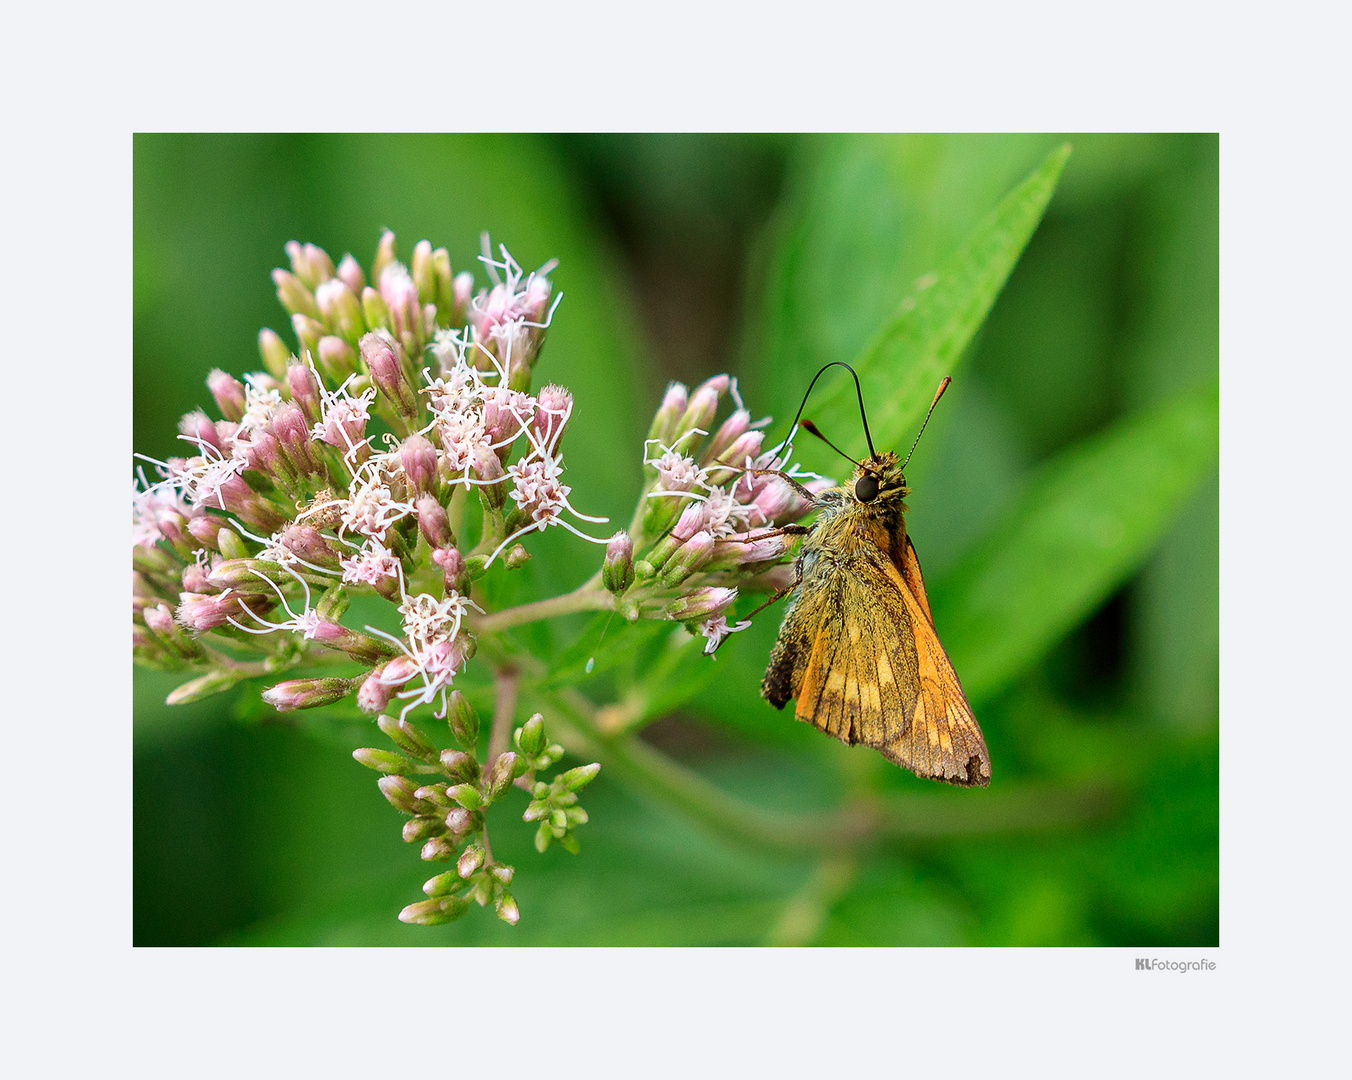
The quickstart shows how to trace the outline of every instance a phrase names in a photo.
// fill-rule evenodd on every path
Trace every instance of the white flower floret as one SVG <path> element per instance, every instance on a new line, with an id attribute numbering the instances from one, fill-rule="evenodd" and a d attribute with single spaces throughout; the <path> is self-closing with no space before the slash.
<path id="1" fill-rule="evenodd" d="M 731 626 L 727 623 L 726 617 L 721 614 L 696 624 L 696 629 L 707 639 L 704 651 L 706 655 L 712 655 L 719 646 L 724 638 L 730 634 L 746 629 L 752 625 L 751 620 L 743 620 Z"/>

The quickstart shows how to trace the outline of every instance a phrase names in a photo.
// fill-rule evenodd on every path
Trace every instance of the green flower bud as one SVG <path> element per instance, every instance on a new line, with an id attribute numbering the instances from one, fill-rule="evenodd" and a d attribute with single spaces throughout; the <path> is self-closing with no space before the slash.
<path id="1" fill-rule="evenodd" d="M 461 783 L 448 788 L 447 792 L 448 796 L 461 806 L 472 812 L 480 809 L 483 805 L 483 798 L 477 786 L 466 783 Z"/>
<path id="2" fill-rule="evenodd" d="M 424 926 L 444 924 L 460 918 L 470 906 L 467 898 L 448 896 L 421 901 L 409 905 L 400 911 L 398 918 L 404 922 Z"/>
<path id="3" fill-rule="evenodd" d="M 668 588 L 675 588 L 708 562 L 713 553 L 714 545 L 713 535 L 706 531 L 700 531 L 683 544 L 662 570 L 660 578 L 662 585 Z"/>
<path id="4" fill-rule="evenodd" d="M 417 798 L 427 803 L 431 807 L 443 811 L 452 807 L 452 802 L 446 794 L 447 784 L 438 784 L 424 785 L 417 788 L 414 793 Z"/>
<path id="5" fill-rule="evenodd" d="M 469 879 L 483 863 L 485 856 L 484 848 L 478 844 L 470 844 L 461 855 L 457 863 L 457 872 L 462 879 Z"/>
<path id="6" fill-rule="evenodd" d="M 353 757 L 359 763 L 374 770 L 386 773 L 403 773 L 413 771 L 414 765 L 411 761 L 399 754 L 374 748 L 362 748 L 353 751 Z"/>
<path id="7" fill-rule="evenodd" d="M 301 314 L 317 321 L 321 316 L 318 306 L 312 293 L 298 277 L 289 271 L 278 268 L 273 271 L 272 276 L 276 287 L 278 299 L 290 314 Z"/>
<path id="8" fill-rule="evenodd" d="M 474 581 L 480 578 L 486 573 L 487 555 L 480 554 L 471 556 L 465 560 L 465 571 L 470 581 Z"/>
<path id="9" fill-rule="evenodd" d="M 217 550 L 228 560 L 239 560 L 248 559 L 250 555 L 248 548 L 241 537 L 230 528 L 221 528 L 217 534 L 216 539 Z"/>
<path id="10" fill-rule="evenodd" d="M 265 328 L 259 331 L 259 353 L 266 370 L 276 378 L 285 379 L 286 369 L 291 361 L 291 353 L 279 335 L 270 329 Z"/>
<path id="11" fill-rule="evenodd" d="M 437 323 L 439 327 L 446 328 L 460 324 L 456 317 L 454 291 L 454 282 L 448 253 L 445 248 L 437 248 L 432 253 L 433 272 L 435 277 L 435 297 L 433 301 L 437 309 Z"/>
<path id="12" fill-rule="evenodd" d="M 434 269 L 432 248 L 430 242 L 424 238 L 415 245 L 410 266 L 410 274 L 417 288 L 420 304 L 437 303 L 437 283 Z"/>
<path id="13" fill-rule="evenodd" d="M 366 325 L 372 330 L 381 329 L 390 330 L 392 325 L 388 308 L 380 294 L 376 289 L 369 286 L 362 291 L 361 300 Z"/>
<path id="14" fill-rule="evenodd" d="M 599 763 L 594 763 L 570 769 L 557 778 L 568 791 L 577 791 L 589 783 L 598 773 L 601 767 Z"/>
<path id="15" fill-rule="evenodd" d="M 433 837 L 441 835 L 446 831 L 444 820 L 438 815 L 416 816 L 404 823 L 402 833 L 405 843 L 420 843 Z"/>
<path id="16" fill-rule="evenodd" d="M 421 849 L 420 856 L 423 861 L 449 861 L 456 853 L 456 846 L 445 836 L 437 836 L 427 841 Z"/>
<path id="17" fill-rule="evenodd" d="M 488 802 L 496 801 L 504 794 L 511 785 L 517 760 L 517 755 L 509 751 L 501 754 L 494 762 L 489 772 L 486 784 L 486 793 Z"/>
<path id="18" fill-rule="evenodd" d="M 519 749 L 529 758 L 537 758 L 546 747 L 546 737 L 543 718 L 542 714 L 536 713 L 520 728 L 515 731 L 514 740 Z"/>
<path id="19" fill-rule="evenodd" d="M 461 746 L 471 750 L 476 746 L 479 728 L 479 720 L 476 712 L 471 704 L 459 690 L 453 690 L 449 696 L 449 705 L 448 720 L 454 737 Z"/>
<path id="20" fill-rule="evenodd" d="M 324 592 L 315 606 L 315 610 L 319 618 L 327 622 L 338 623 L 346 612 L 350 604 L 350 598 L 344 586 L 340 584 L 336 584 Z"/>
<path id="21" fill-rule="evenodd" d="M 431 763 L 438 760 L 438 750 L 422 732 L 406 721 L 381 714 L 376 721 L 380 729 L 385 734 L 403 751 L 425 762 Z"/>
<path id="22" fill-rule="evenodd" d="M 516 925 L 519 919 L 519 910 L 515 899 L 504 889 L 496 905 L 496 912 L 499 918 L 511 925 Z"/>
<path id="23" fill-rule="evenodd" d="M 530 561 L 531 557 L 522 544 L 517 543 L 510 549 L 505 557 L 506 566 L 508 570 L 512 570 L 520 568 Z"/>
<path id="24" fill-rule="evenodd" d="M 395 242 L 395 234 L 390 230 L 386 229 L 382 234 L 378 244 L 378 249 L 372 265 L 371 281 L 379 282 L 382 273 L 386 266 L 396 261 Z"/>
<path id="25" fill-rule="evenodd" d="M 510 884 L 514 876 L 514 868 L 506 865 L 496 865 L 490 868 L 490 872 L 494 879 L 504 886 Z"/>
<path id="26" fill-rule="evenodd" d="M 456 871 L 447 871 L 431 878 L 423 884 L 422 889 L 429 897 L 438 897 L 450 895 L 462 886 L 463 880 Z"/>
<path id="27" fill-rule="evenodd" d="M 452 749 L 448 749 L 441 752 L 440 761 L 448 776 L 453 780 L 459 783 L 477 784 L 480 777 L 480 767 L 478 761 L 473 755 Z"/>
<path id="28" fill-rule="evenodd" d="M 377 785 L 386 799 L 399 811 L 412 815 L 425 814 L 434 808 L 417 796 L 417 782 L 403 775 L 387 775 L 380 778 Z"/>
<path id="29" fill-rule="evenodd" d="M 181 685 L 171 692 L 166 698 L 166 705 L 181 705 L 198 701 L 231 688 L 241 680 L 242 676 L 232 671 L 216 670 Z"/>

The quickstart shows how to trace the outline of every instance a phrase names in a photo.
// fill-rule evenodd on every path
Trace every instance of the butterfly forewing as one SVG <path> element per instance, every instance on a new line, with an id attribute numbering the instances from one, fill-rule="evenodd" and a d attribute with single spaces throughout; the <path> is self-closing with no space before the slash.
<path id="1" fill-rule="evenodd" d="M 990 781 L 990 763 L 986 745 L 932 624 L 913 548 L 903 533 L 902 570 L 884 558 L 856 557 L 843 563 L 824 561 L 814 568 L 813 588 L 804 591 L 786 617 L 763 686 L 763 694 L 779 708 L 793 696 L 796 716 L 848 744 L 865 743 L 920 776 L 956 784 L 982 786 Z M 918 598 L 908 582 L 917 581 Z"/>

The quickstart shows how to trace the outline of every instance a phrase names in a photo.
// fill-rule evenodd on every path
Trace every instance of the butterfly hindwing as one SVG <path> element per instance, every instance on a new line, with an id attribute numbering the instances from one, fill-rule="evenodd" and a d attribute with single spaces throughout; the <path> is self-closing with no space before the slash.
<path id="1" fill-rule="evenodd" d="M 956 784 L 984 786 L 990 778 L 989 755 L 979 729 L 928 616 L 927 606 L 915 597 L 901 571 L 893 564 L 861 559 L 836 572 L 817 591 L 818 605 L 801 616 L 813 623 L 815 634 L 805 664 L 796 655 L 792 672 L 802 671 L 801 679 L 791 686 L 797 716 L 846 743 L 865 743 L 920 776 Z"/>

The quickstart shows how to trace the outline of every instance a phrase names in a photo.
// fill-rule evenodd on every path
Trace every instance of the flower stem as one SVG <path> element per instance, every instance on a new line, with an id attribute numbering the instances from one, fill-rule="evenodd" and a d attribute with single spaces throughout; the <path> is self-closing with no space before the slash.
<path id="1" fill-rule="evenodd" d="M 477 634 L 490 634 L 515 626 L 550 618 L 585 611 L 615 610 L 616 604 L 614 595 L 600 587 L 599 574 L 571 592 L 476 617 L 470 622 L 470 629 Z"/>

